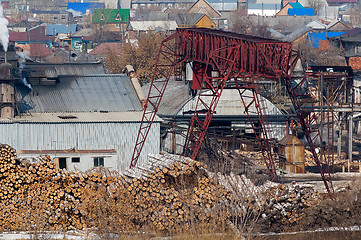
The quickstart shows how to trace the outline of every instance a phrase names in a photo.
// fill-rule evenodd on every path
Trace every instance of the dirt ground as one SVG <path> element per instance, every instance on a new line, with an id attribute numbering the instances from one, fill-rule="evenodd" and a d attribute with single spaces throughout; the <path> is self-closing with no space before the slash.
<path id="1" fill-rule="evenodd" d="M 325 240 L 323 239 L 332 240 L 354 240 L 361 239 L 361 231 L 329 231 L 327 232 L 323 232 L 305 233 L 289 234 L 285 235 L 263 236 L 257 236 L 252 239 L 256 240 Z"/>

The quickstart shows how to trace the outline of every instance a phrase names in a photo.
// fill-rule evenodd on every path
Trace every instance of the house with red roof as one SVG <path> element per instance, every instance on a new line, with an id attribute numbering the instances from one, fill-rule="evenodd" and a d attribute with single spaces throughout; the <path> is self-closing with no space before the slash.
<path id="1" fill-rule="evenodd" d="M 121 45 L 120 43 L 112 42 L 104 42 L 106 43 L 102 43 L 91 51 L 90 50 L 89 55 L 100 57 L 104 57 L 108 55 L 111 52 L 117 55 L 120 55 L 121 53 Z"/>

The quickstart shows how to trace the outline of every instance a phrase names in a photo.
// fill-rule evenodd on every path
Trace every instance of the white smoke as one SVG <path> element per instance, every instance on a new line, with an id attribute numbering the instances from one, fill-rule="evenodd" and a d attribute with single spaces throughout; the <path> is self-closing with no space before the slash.
<path id="1" fill-rule="evenodd" d="M 32 89 L 32 88 L 31 84 L 28 83 L 25 77 L 23 79 L 22 77 L 22 82 L 24 85 L 30 89 Z"/>
<path id="2" fill-rule="evenodd" d="M 21 51 L 23 52 L 17 51 L 16 54 L 18 55 L 19 59 L 19 69 L 23 69 L 25 66 L 26 59 L 30 60 L 30 57 L 28 55 L 28 51 Z M 21 79 L 21 82 L 27 87 L 32 90 L 32 88 L 31 84 L 29 84 L 25 77 Z"/>
<path id="3" fill-rule="evenodd" d="M 26 51 L 19 52 L 21 51 L 17 51 L 16 54 L 18 55 L 19 59 L 19 68 L 22 69 L 24 68 L 26 60 L 30 60 L 30 57 L 28 56 L 29 52 L 25 50 Z"/>
<path id="4" fill-rule="evenodd" d="M 8 48 L 9 40 L 9 32 L 7 27 L 9 22 L 8 21 L 4 16 L 3 13 L 3 8 L 0 4 L 0 42 L 3 46 L 4 51 L 7 52 Z"/>

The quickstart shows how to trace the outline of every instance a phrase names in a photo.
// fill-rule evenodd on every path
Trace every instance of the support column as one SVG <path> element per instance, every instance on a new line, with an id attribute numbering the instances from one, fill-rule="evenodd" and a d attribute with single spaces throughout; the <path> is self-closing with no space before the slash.
<path id="1" fill-rule="evenodd" d="M 353 140 L 352 142 L 353 136 L 353 118 L 352 114 L 351 114 L 348 119 L 349 123 L 349 131 L 348 129 L 349 133 L 348 146 L 348 157 L 350 164 L 352 161 L 352 146 Z"/>

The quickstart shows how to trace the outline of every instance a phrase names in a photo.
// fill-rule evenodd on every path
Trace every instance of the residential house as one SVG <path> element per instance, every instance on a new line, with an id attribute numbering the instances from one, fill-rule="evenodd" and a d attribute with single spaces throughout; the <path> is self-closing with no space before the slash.
<path id="1" fill-rule="evenodd" d="M 26 32 L 9 32 L 9 40 L 10 42 L 14 42 L 16 46 L 16 44 L 27 44 L 29 41 L 28 37 L 28 33 Z"/>
<path id="2" fill-rule="evenodd" d="M 98 46 L 89 52 L 89 55 L 92 56 L 96 57 L 98 59 L 103 59 L 112 52 L 112 54 L 121 55 L 121 44 L 120 44 L 116 42 L 104 42 L 106 43 L 102 43 Z"/>
<path id="3" fill-rule="evenodd" d="M 357 7 L 353 7 L 341 8 L 340 6 L 339 16 L 343 22 L 351 24 L 356 27 L 361 27 L 360 22 L 361 24 L 361 20 L 360 9 Z"/>
<path id="4" fill-rule="evenodd" d="M 185 28 L 215 28 L 216 25 L 215 22 L 210 19 L 206 14 L 199 13 L 195 13 L 193 14 L 176 14 L 175 17 L 178 27 Z"/>
<path id="5" fill-rule="evenodd" d="M 199 0 L 193 4 L 187 11 L 186 13 L 189 14 L 199 13 L 206 14 L 209 18 L 213 19 L 217 19 L 221 17 L 221 13 L 213 8 L 206 0 Z"/>
<path id="6" fill-rule="evenodd" d="M 76 32 L 70 36 L 71 42 L 71 49 L 76 50 L 87 52 L 93 49 L 94 47 L 94 43 L 96 31 L 93 29 L 89 28 L 85 28 Z"/>
<path id="7" fill-rule="evenodd" d="M 300 9 L 305 8 L 298 2 L 288 2 L 288 3 L 284 5 L 280 11 L 275 15 L 278 16 L 287 16 L 289 15 L 288 12 L 289 9 Z"/>
<path id="8" fill-rule="evenodd" d="M 314 16 L 315 14 L 314 9 L 312 8 L 298 8 L 300 9 L 290 8 L 292 9 L 288 9 L 288 15 L 291 16 Z"/>
<path id="9" fill-rule="evenodd" d="M 297 49 L 300 44 L 306 43 L 306 42 L 308 39 L 308 33 L 311 32 L 312 29 L 308 27 L 302 27 L 304 28 L 299 28 L 295 31 L 290 34 L 286 35 L 283 39 L 284 41 L 291 42 L 293 48 Z"/>
<path id="10" fill-rule="evenodd" d="M 353 28 L 349 25 L 339 20 L 326 20 L 318 19 L 320 20 L 315 20 L 305 25 L 315 31 L 346 31 L 351 29 Z"/>
<path id="11" fill-rule="evenodd" d="M 361 71 L 361 28 L 355 28 L 345 32 L 345 33 L 339 36 L 335 37 L 329 39 L 332 44 L 337 47 L 341 48 L 345 54 L 346 61 L 349 66 L 351 66 L 354 71 Z"/>
<path id="12" fill-rule="evenodd" d="M 93 23 L 97 24 L 97 29 L 100 31 L 110 31 L 123 32 L 125 31 L 129 21 L 129 17 L 130 11 L 129 9 L 94 9 L 92 20 Z"/>
<path id="13" fill-rule="evenodd" d="M 337 37 L 345 33 L 346 32 L 314 32 L 312 33 L 308 33 L 308 37 L 312 46 L 313 47 L 315 48 L 328 49 L 329 43 L 329 42 L 328 38 Z"/>
<path id="14" fill-rule="evenodd" d="M 35 25 L 29 21 L 23 20 L 19 22 L 15 22 L 9 23 L 8 27 L 9 31 L 16 32 L 25 32 L 29 29 L 34 27 Z"/>
<path id="15" fill-rule="evenodd" d="M 37 60 L 39 61 L 44 60 L 45 57 L 52 55 L 52 50 L 48 47 L 50 46 L 46 46 L 42 43 L 29 43 L 27 44 L 16 44 L 18 45 L 16 46 L 24 51 L 26 51 L 27 56 L 31 58 L 33 60 Z"/>
<path id="16" fill-rule="evenodd" d="M 54 36 L 47 36 L 46 33 L 46 25 L 44 24 L 40 25 L 39 25 L 28 30 L 28 41 L 31 43 L 43 43 L 50 44 L 54 42 L 55 38 Z"/>

